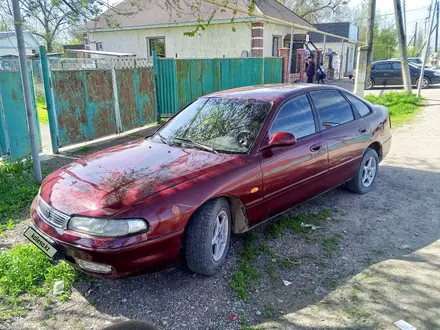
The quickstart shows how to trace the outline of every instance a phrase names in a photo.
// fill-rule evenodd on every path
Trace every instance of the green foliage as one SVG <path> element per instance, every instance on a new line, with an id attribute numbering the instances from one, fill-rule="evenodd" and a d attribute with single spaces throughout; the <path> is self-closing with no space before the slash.
<path id="1" fill-rule="evenodd" d="M 0 225 L 10 223 L 10 220 L 19 216 L 29 207 L 31 202 L 37 193 L 40 186 L 34 180 L 32 172 L 32 164 L 30 160 L 26 160 L 13 163 L 0 163 Z"/>
<path id="2" fill-rule="evenodd" d="M 388 109 L 393 127 L 400 126 L 411 121 L 414 117 L 419 111 L 420 107 L 424 105 L 424 102 L 422 98 L 417 98 L 416 94 L 409 94 L 405 92 L 391 92 L 381 95 L 383 96 L 367 95 L 365 98 L 372 103 L 386 106 Z"/>
<path id="3" fill-rule="evenodd" d="M 394 28 L 381 28 L 376 25 L 374 30 L 373 53 L 373 61 L 384 60 L 389 59 L 395 57 L 398 53 L 398 43 L 397 30 Z"/>
<path id="4" fill-rule="evenodd" d="M 15 222 L 11 219 L 9 219 L 6 223 L 2 224 L 0 222 L 0 237 L 1 237 L 5 236 L 5 232 L 8 230 L 10 230 L 14 229 L 15 225 Z"/>

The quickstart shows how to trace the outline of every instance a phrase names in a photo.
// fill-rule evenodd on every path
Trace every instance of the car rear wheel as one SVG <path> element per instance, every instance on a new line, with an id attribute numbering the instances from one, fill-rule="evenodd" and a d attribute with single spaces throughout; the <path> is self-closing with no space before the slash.
<path id="1" fill-rule="evenodd" d="M 368 79 L 365 84 L 365 90 L 369 90 L 373 88 L 374 86 L 374 81 L 372 79 Z"/>
<path id="2" fill-rule="evenodd" d="M 363 194 L 367 193 L 371 190 L 376 179 L 379 165 L 379 158 L 377 153 L 374 149 L 368 148 L 363 157 L 358 171 L 356 175 L 353 179 L 346 183 L 346 188 L 351 191 L 356 193 Z"/>
<path id="3" fill-rule="evenodd" d="M 223 198 L 219 198 L 214 200 L 209 201 L 199 208 L 191 218 L 185 230 L 184 243 L 184 253 L 187 265 L 193 271 L 205 275 L 213 275 L 218 272 L 225 260 L 229 249 L 231 233 L 231 213 L 229 204 L 227 200 Z"/>
<path id="4" fill-rule="evenodd" d="M 430 82 L 429 78 L 425 77 L 422 80 L 422 89 L 424 89 L 429 88 L 430 84 Z M 419 79 L 417 79 L 416 84 L 417 87 L 419 83 Z"/>

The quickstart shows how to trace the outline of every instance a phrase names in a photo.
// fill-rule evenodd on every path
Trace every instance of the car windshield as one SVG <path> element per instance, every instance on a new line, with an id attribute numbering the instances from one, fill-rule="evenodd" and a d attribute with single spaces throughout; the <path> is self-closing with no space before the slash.
<path id="1" fill-rule="evenodd" d="M 263 101 L 248 99 L 220 98 L 215 97 L 213 98 L 203 98 L 196 100 L 170 121 L 157 133 L 154 139 L 172 145 L 183 145 L 186 147 L 203 149 L 207 151 L 229 153 L 246 153 L 252 146 L 262 126 L 271 107 L 271 103 Z"/>

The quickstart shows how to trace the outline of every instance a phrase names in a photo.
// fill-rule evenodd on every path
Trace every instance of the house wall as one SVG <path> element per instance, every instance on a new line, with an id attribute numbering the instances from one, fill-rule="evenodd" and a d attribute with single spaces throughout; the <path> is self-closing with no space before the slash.
<path id="1" fill-rule="evenodd" d="M 285 26 L 269 23 L 265 23 L 264 26 L 264 45 L 263 56 L 266 57 L 271 57 L 272 55 L 272 46 L 273 36 L 281 36 L 281 40 L 280 47 L 284 47 L 284 37 L 291 32 L 291 27 Z M 295 33 L 300 33 L 297 31 L 295 31 Z"/>
<path id="2" fill-rule="evenodd" d="M 206 30 L 193 37 L 184 36 L 184 32 L 192 31 L 194 27 L 189 26 L 135 30 L 103 31 L 89 32 L 90 42 L 102 42 L 103 50 L 106 51 L 136 53 L 138 57 L 148 57 L 146 37 L 165 37 L 165 47 L 166 57 L 172 57 L 187 58 L 240 57 L 243 51 L 251 52 L 251 23 L 225 23 L 206 26 Z M 236 31 L 231 30 L 234 27 Z"/>
<path id="3" fill-rule="evenodd" d="M 346 68 L 342 73 L 345 74 L 345 71 L 350 74 L 355 68 L 356 44 L 352 43 L 344 42 L 343 65 L 344 70 Z M 333 53 L 337 53 L 335 54 L 339 55 L 334 57 L 333 66 L 335 71 L 339 72 L 340 65 L 339 58 L 341 51 L 341 42 L 326 42 L 326 49 L 327 49 L 325 53 L 327 54 L 329 48 Z M 315 45 L 318 49 L 323 50 L 323 43 L 315 43 Z M 346 58 L 347 50 L 349 48 L 349 55 L 348 59 Z"/>
<path id="4" fill-rule="evenodd" d="M 6 38 L 0 40 L 0 56 L 7 55 L 18 55 L 17 43 L 15 35 L 10 37 Z M 25 48 L 27 54 L 31 54 L 33 50 L 37 51 L 39 46 L 36 42 L 34 38 L 27 33 L 24 33 Z"/>

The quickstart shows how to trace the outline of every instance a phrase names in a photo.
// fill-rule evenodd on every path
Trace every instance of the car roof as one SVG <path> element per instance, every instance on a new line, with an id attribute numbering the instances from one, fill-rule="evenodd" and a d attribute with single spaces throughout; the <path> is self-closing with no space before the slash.
<path id="1" fill-rule="evenodd" d="M 329 85 L 314 85 L 300 83 L 296 84 L 276 84 L 266 85 L 250 86 L 231 89 L 215 92 L 201 97 L 210 97 L 233 98 L 254 99 L 264 101 L 272 101 L 275 99 L 284 99 L 302 92 L 326 89 L 344 90 L 338 87 Z"/>

